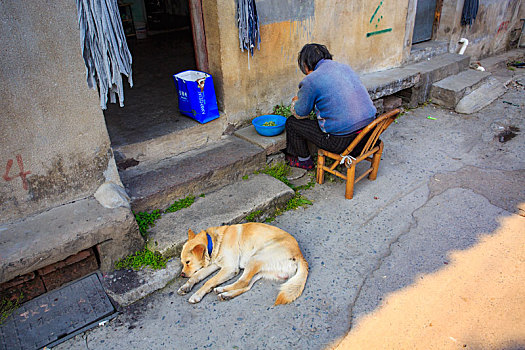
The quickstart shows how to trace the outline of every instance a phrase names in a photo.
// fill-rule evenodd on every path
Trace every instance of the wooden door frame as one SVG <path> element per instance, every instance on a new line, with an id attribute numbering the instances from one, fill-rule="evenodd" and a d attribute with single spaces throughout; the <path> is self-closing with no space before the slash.
<path id="1" fill-rule="evenodd" d="M 210 73 L 209 72 L 208 52 L 207 51 L 205 31 L 204 25 L 202 5 L 202 0 L 188 0 L 191 20 L 193 40 L 194 46 L 196 65 L 198 70 Z"/>

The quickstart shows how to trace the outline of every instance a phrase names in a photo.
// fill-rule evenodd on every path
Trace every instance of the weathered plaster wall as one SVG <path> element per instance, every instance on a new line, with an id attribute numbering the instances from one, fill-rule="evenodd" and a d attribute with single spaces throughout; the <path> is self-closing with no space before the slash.
<path id="1" fill-rule="evenodd" d="M 240 51 L 236 18 L 236 0 L 203 0 L 203 8 L 210 68 L 217 86 L 220 107 L 224 110 L 228 123 L 238 124 L 251 119 L 258 114 L 270 112 L 273 105 L 280 103 L 288 103 L 296 92 L 297 85 L 303 77 L 297 66 L 297 55 L 304 43 L 315 42 L 325 44 L 334 55 L 334 59 L 349 64 L 358 72 L 379 70 L 399 65 L 403 57 L 403 45 L 406 28 L 408 1 L 379 0 L 375 1 L 364 0 L 342 1 L 300 0 L 256 0 L 261 24 L 261 51 L 255 51 L 253 58 Z"/>
<path id="2" fill-rule="evenodd" d="M 103 171 L 107 169 L 110 161 L 110 143 L 96 91 L 88 89 L 85 80 L 85 69 L 81 55 L 75 2 L 67 0 L 44 1 L 0 1 L 0 79 L 2 85 L 0 99 L 0 223 L 23 217 L 92 194 L 104 180 Z"/>
<path id="3" fill-rule="evenodd" d="M 475 59 L 481 58 L 499 53 L 508 49 L 508 44 L 512 29 L 519 25 L 519 13 L 522 0 L 480 0 L 477 17 L 471 27 L 465 26 L 461 26 L 461 16 L 464 3 L 464 0 L 444 0 L 440 23 L 435 40 L 450 41 L 450 46 L 449 51 L 458 53 L 460 46 L 458 42 L 460 38 L 468 38 L 469 44 L 465 53 Z"/>

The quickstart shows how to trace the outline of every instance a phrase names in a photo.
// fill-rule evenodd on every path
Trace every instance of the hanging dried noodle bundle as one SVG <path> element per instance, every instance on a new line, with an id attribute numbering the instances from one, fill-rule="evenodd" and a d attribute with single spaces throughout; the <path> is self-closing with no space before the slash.
<path id="1" fill-rule="evenodd" d="M 127 45 L 126 38 L 122 25 L 117 0 L 76 0 L 82 53 L 86 67 L 87 82 L 89 87 L 94 89 L 98 86 L 101 108 L 106 109 L 109 92 L 111 104 L 116 102 L 116 94 L 118 94 L 120 107 L 124 107 L 124 96 L 122 74 L 127 75 L 129 84 L 133 87 L 132 76 L 132 57 Z"/>
<path id="2" fill-rule="evenodd" d="M 238 0 L 237 9 L 237 15 L 239 34 L 240 47 L 241 51 L 248 50 L 253 57 L 254 48 L 260 49 L 260 43 L 261 41 L 259 29 L 259 23 L 255 1 L 256 0 Z"/>

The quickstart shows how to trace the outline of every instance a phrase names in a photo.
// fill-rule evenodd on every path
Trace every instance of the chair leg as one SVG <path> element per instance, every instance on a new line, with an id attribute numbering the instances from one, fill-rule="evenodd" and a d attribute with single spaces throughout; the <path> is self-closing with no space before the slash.
<path id="1" fill-rule="evenodd" d="M 318 184 L 323 184 L 324 182 L 324 172 L 323 165 L 324 167 L 325 156 L 320 152 L 318 152 L 317 167 L 317 179 L 316 179 Z"/>
<path id="2" fill-rule="evenodd" d="M 352 199 L 353 197 L 354 184 L 355 174 L 355 165 L 353 164 L 348 168 L 347 169 L 347 174 L 346 185 L 345 198 L 348 199 Z"/>
<path id="3" fill-rule="evenodd" d="M 379 150 L 373 155 L 373 158 L 371 164 L 372 172 L 368 175 L 369 180 L 374 180 L 378 177 L 377 176 L 379 165 L 381 159 L 383 148 L 383 143 L 382 140 L 379 146 Z"/>

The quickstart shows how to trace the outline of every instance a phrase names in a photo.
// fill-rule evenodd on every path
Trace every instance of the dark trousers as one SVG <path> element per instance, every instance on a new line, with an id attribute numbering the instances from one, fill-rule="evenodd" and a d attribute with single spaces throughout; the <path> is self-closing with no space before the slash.
<path id="1" fill-rule="evenodd" d="M 346 149 L 358 134 L 358 132 L 343 136 L 332 135 L 323 132 L 319 126 L 317 120 L 303 119 L 298 119 L 290 115 L 287 120 L 285 125 L 286 135 L 286 148 L 285 152 L 289 155 L 293 156 L 306 157 L 310 156 L 308 148 L 307 141 L 314 143 L 318 147 L 331 152 L 340 154 Z"/>

